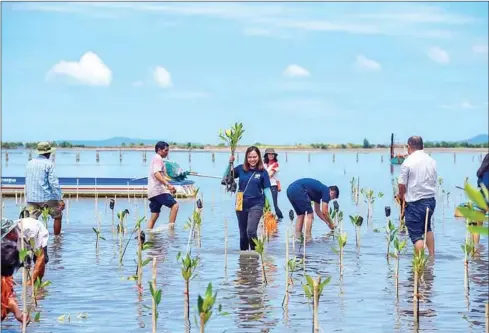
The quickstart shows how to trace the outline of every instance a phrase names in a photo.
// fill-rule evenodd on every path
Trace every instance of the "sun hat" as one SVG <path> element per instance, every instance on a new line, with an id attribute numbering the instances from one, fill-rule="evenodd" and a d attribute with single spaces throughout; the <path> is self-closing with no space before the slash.
<path id="1" fill-rule="evenodd" d="M 268 148 L 265 150 L 265 154 L 270 154 L 268 153 L 272 154 L 275 154 L 276 156 L 278 155 L 273 148 Z"/>
<path id="2" fill-rule="evenodd" d="M 11 220 L 4 218 L 2 218 L 1 227 L 1 237 L 2 239 L 9 233 L 18 225 L 21 220 L 20 219 L 16 220 Z"/>
<path id="3" fill-rule="evenodd" d="M 52 148 L 49 142 L 39 142 L 37 146 L 37 152 L 39 155 L 44 154 L 51 153 L 55 151 L 55 148 Z"/>

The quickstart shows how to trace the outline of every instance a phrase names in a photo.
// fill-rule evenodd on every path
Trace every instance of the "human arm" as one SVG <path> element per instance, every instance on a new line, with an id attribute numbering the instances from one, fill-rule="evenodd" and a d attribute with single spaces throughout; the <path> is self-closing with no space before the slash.
<path id="1" fill-rule="evenodd" d="M 406 192 L 406 186 L 408 181 L 409 175 L 409 168 L 404 162 L 401 166 L 400 174 L 398 180 L 398 190 L 399 192 L 397 196 L 401 203 L 404 201 Z"/>
<path id="2" fill-rule="evenodd" d="M 278 163 L 274 163 L 272 164 L 267 167 L 267 171 L 269 175 L 269 177 L 273 177 L 274 174 L 279 171 L 279 165 Z"/>
<path id="3" fill-rule="evenodd" d="M 55 196 L 56 200 L 62 202 L 62 192 L 60 187 L 58 178 L 55 173 L 54 169 L 54 165 L 50 165 L 47 170 L 48 176 L 48 181 L 53 192 Z M 64 207 L 64 202 L 63 205 Z"/>
<path id="4" fill-rule="evenodd" d="M 476 174 L 478 178 L 482 178 L 484 173 L 487 171 L 489 171 L 489 152 L 484 158 L 482 163 L 479 169 L 478 169 Z"/>
<path id="5" fill-rule="evenodd" d="M 265 188 L 264 191 L 265 197 L 269 204 L 271 212 L 274 214 L 272 215 L 276 215 L 275 208 L 271 191 L 269 187 L 267 188 Z"/>
<path id="6" fill-rule="evenodd" d="M 320 204 L 314 201 L 314 208 L 315 212 L 321 220 L 322 220 L 328 225 L 331 230 L 333 230 L 335 226 L 329 215 L 329 212 L 328 203 L 324 201 Z"/>
<path id="7" fill-rule="evenodd" d="M 223 177 L 225 177 L 229 174 L 232 164 L 235 160 L 235 157 L 232 155 L 231 154 L 229 161 L 223 174 Z M 238 178 L 239 177 L 239 173 L 238 170 L 239 166 L 238 166 L 234 168 L 233 171 L 234 178 Z"/>
<path id="8" fill-rule="evenodd" d="M 162 184 L 170 190 L 170 192 L 174 193 L 176 191 L 173 185 L 169 184 L 171 183 L 166 179 L 166 172 L 165 163 L 163 159 L 157 159 L 154 163 L 152 167 L 152 171 L 156 179 Z"/>

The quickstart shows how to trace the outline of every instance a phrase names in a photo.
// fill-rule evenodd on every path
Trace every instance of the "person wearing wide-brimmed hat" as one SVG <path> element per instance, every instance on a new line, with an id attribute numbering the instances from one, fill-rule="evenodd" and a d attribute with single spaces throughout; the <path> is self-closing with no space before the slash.
<path id="1" fill-rule="evenodd" d="M 20 233 L 18 226 L 20 220 L 14 220 L 2 219 L 1 226 L 1 307 L 1 322 L 7 317 L 9 313 L 13 313 L 15 317 L 19 322 L 23 323 L 23 314 L 18 305 L 13 288 L 14 284 L 13 274 L 22 266 L 20 259 L 17 243 Z"/>
<path id="2" fill-rule="evenodd" d="M 266 148 L 264 156 L 264 165 L 270 177 L 271 189 L 275 211 L 279 220 L 283 219 L 283 215 L 281 211 L 278 206 L 278 194 L 281 190 L 281 186 L 280 182 L 277 177 L 279 170 L 279 164 L 277 158 L 278 155 L 273 148 Z"/>
<path id="3" fill-rule="evenodd" d="M 50 159 L 51 154 L 56 150 L 47 142 L 40 142 L 37 146 L 37 150 L 38 156 L 27 163 L 26 170 L 26 196 L 27 208 L 31 217 L 38 219 L 44 208 L 48 208 L 49 214 L 54 220 L 53 229 L 55 235 L 59 235 L 61 231 L 62 212 L 65 206 L 63 199 L 63 195 L 54 168 L 54 164 Z"/>

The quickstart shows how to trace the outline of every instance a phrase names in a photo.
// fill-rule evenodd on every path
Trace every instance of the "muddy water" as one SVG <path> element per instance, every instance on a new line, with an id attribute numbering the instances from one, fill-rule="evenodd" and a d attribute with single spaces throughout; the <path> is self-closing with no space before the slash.
<path id="1" fill-rule="evenodd" d="M 280 178 L 284 188 L 292 181 L 300 177 L 315 177 L 329 185 L 338 184 L 341 193 L 339 203 L 345 215 L 344 228 L 348 235 L 344 256 L 343 278 L 340 280 L 338 255 L 331 249 L 338 245 L 321 219 L 314 219 L 313 240 L 306 245 L 306 274 L 332 277 L 330 284 L 325 287 L 319 303 L 319 321 L 323 332 L 415 332 L 413 316 L 413 279 L 411 269 L 412 247 L 408 239 L 408 251 L 401 257 L 399 296 L 397 300 L 394 279 L 395 260 L 386 261 L 386 251 L 384 206 L 391 205 L 393 222 L 398 222 L 398 208 L 392 200 L 392 179 L 399 174 L 399 167 L 390 168 L 386 153 L 382 163 L 380 154 L 360 154 L 357 162 L 355 153 L 337 153 L 333 162 L 332 154 L 311 154 L 310 163 L 306 153 L 288 153 L 287 160 L 282 152 L 279 156 L 281 164 Z M 50 237 L 48 252 L 50 260 L 45 278 L 53 283 L 46 289 L 37 309 L 41 314 L 41 322 L 29 325 L 28 332 L 151 332 L 151 298 L 147 282 L 151 280 L 151 263 L 144 268 L 142 296 L 138 292 L 135 282 L 125 279 L 136 272 L 136 242 L 131 232 L 137 218 L 145 215 L 149 210 L 142 199 L 117 199 L 115 210 L 130 209 L 123 246 L 130 240 L 122 264 L 119 263 L 120 239 L 112 233 L 111 212 L 104 197 L 99 199 L 97 208 L 93 199 L 71 199 L 61 238 Z M 263 284 L 259 258 L 254 255 L 240 253 L 238 227 L 233 208 L 233 197 L 223 192 L 218 180 L 193 177 L 204 196 L 203 223 L 200 248 L 192 241 L 192 254 L 201 258 L 196 277 L 190 284 L 190 331 L 199 332 L 194 322 L 198 294 L 203 295 L 209 281 L 218 292 L 217 301 L 229 315 L 219 317 L 216 310 L 206 327 L 206 332 L 306 332 L 312 330 L 312 309 L 303 292 L 303 265 L 293 274 L 294 282 L 287 314 L 282 308 L 285 285 L 285 233 L 291 222 L 287 219 L 279 223 L 278 231 L 266 245 L 265 263 L 268 285 Z M 452 154 L 435 154 L 439 176 L 444 178 L 443 189 L 451 195 L 438 198 L 434 226 L 437 253 L 435 260 L 429 262 L 420 289 L 422 294 L 419 332 L 484 332 L 484 303 L 488 298 L 488 249 L 486 236 L 481 238 L 481 254 L 470 263 L 470 292 L 464 289 L 463 253 L 460 246 L 464 242 L 465 228 L 462 220 L 453 218 L 454 205 L 464 200 L 462 192 L 454 187 L 462 185 L 466 175 L 473 184 L 479 163 L 479 154 L 458 154 L 455 163 Z M 164 209 L 156 227 L 161 231 L 146 235 L 154 247 L 144 252 L 144 257 L 157 256 L 157 288 L 162 289 L 162 300 L 159 306 L 158 332 L 184 332 L 184 283 L 176 256 L 187 249 L 188 231 L 183 228 L 193 209 L 193 200 L 181 200 L 176 230 L 172 231 L 165 228 L 168 210 Z M 145 177 L 148 165 L 142 162 L 141 153 L 125 153 L 121 165 L 118 152 L 100 153 L 100 163 L 95 163 L 95 152 L 81 153 L 80 163 L 75 163 L 75 154 L 60 151 L 55 159 L 58 176 L 76 176 Z M 358 207 L 352 202 L 349 183 L 352 177 L 360 177 L 360 187 L 369 187 L 386 195 L 373 203 L 373 220 L 362 225 L 360 250 L 355 246 L 355 231 L 347 215 L 360 214 L 366 217 L 367 205 L 360 200 Z M 211 153 L 193 153 L 190 167 L 195 171 L 210 175 L 221 175 L 227 159 L 226 154 L 216 154 L 216 162 L 212 162 Z M 10 153 L 8 165 L 3 161 L 2 176 L 21 176 L 28 155 Z M 20 208 L 13 199 L 4 199 L 4 216 L 15 219 Z M 19 326 L 11 316 L 1 324 L 3 332 L 19 332 Z M 103 239 L 96 251 L 93 227 L 97 227 L 96 216 L 100 216 Z M 170 157 L 188 169 L 188 153 L 173 153 Z M 279 204 L 286 217 L 291 207 L 282 191 L 279 195 Z M 225 270 L 224 220 L 228 222 L 228 256 Z M 303 250 L 297 242 L 294 250 L 290 242 L 291 257 L 302 258 Z M 64 314 L 72 319 L 61 322 L 57 319 Z M 21 276 L 18 272 L 15 277 L 20 284 Z M 76 317 L 86 312 L 86 319 Z"/>

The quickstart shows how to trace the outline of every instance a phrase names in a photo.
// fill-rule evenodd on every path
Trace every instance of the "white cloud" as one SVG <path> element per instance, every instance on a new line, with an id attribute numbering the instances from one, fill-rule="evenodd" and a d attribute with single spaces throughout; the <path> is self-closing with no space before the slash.
<path id="1" fill-rule="evenodd" d="M 137 87 L 143 86 L 144 83 L 141 81 L 134 81 L 132 84 L 132 86 Z"/>
<path id="2" fill-rule="evenodd" d="M 462 109 L 469 110 L 478 109 L 482 106 L 473 103 L 467 100 L 465 100 L 460 103 L 452 104 L 444 104 L 440 106 L 441 108 L 446 109 Z M 487 105 L 487 102 L 484 104 Z"/>
<path id="3" fill-rule="evenodd" d="M 427 56 L 428 54 L 429 58 L 438 63 L 443 65 L 447 65 L 450 61 L 450 58 L 448 52 L 438 47 L 432 47 L 427 51 Z"/>
<path id="4" fill-rule="evenodd" d="M 172 82 L 170 73 L 164 68 L 159 66 L 157 66 L 154 71 L 154 77 L 155 81 L 160 87 L 164 88 L 168 88 L 172 86 Z"/>
<path id="5" fill-rule="evenodd" d="M 477 45 L 473 45 L 472 49 L 474 53 L 487 54 L 488 54 L 488 45 L 486 44 L 475 44 Z"/>
<path id="6" fill-rule="evenodd" d="M 112 80 L 112 72 L 94 52 L 89 51 L 82 56 L 78 62 L 72 62 L 63 60 L 53 66 L 49 71 L 47 77 L 48 79 L 54 76 L 67 76 L 72 78 L 83 84 L 98 86 L 109 86 Z"/>
<path id="7" fill-rule="evenodd" d="M 310 76 L 310 72 L 306 69 L 300 66 L 295 64 L 291 64 L 284 70 L 283 75 L 287 77 L 293 78 L 294 77 L 308 77 Z"/>
<path id="8" fill-rule="evenodd" d="M 355 67 L 362 70 L 369 71 L 381 71 L 381 66 L 379 62 L 373 60 L 368 58 L 361 54 L 356 56 Z"/>

